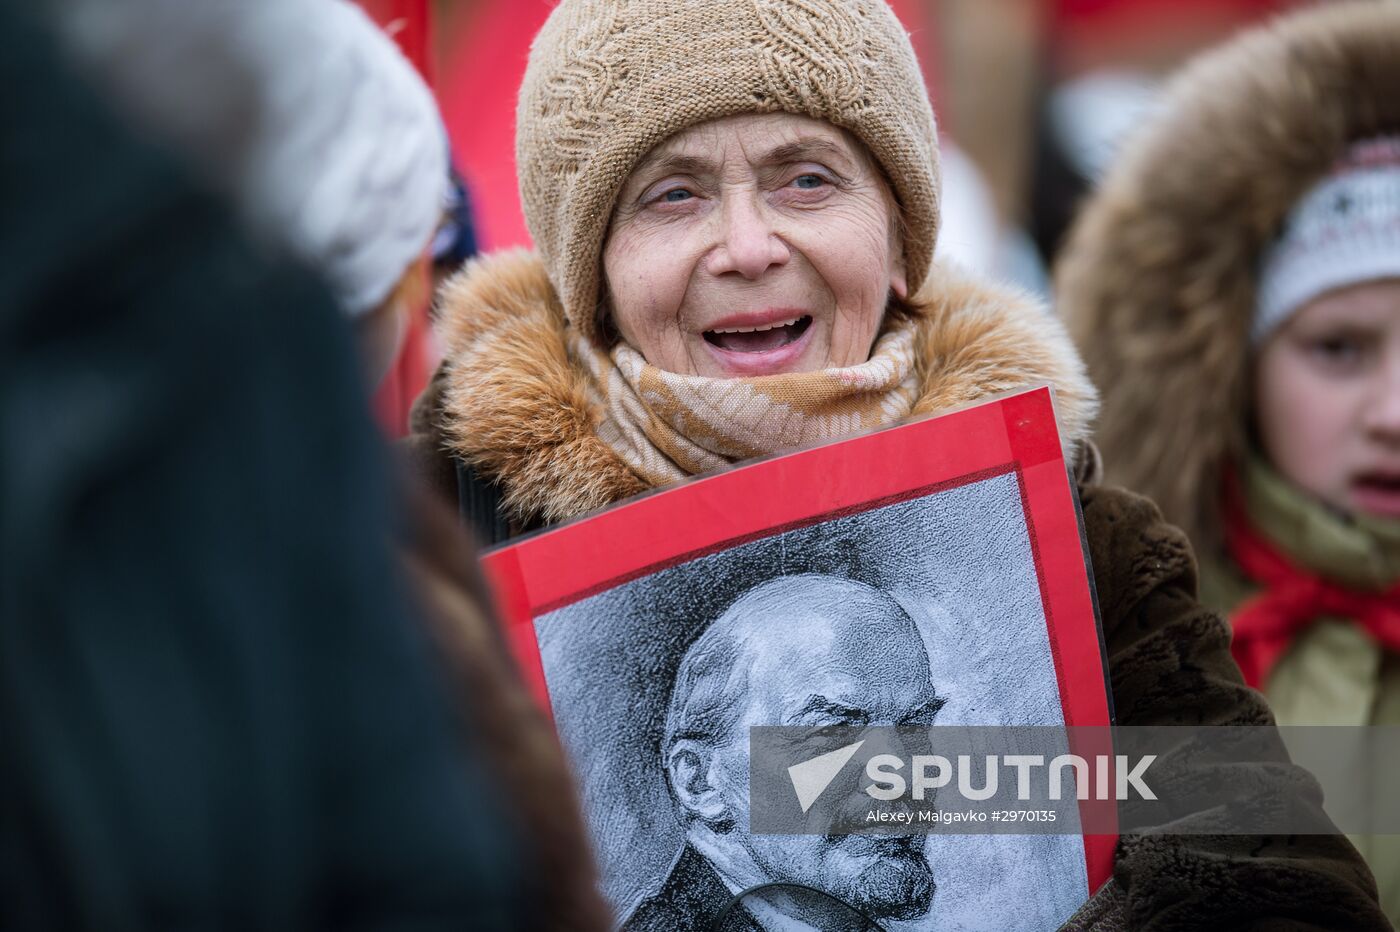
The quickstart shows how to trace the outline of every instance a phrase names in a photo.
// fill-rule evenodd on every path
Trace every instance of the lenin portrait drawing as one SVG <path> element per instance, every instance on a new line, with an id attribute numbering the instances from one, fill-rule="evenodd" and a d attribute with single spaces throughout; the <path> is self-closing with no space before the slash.
<path id="1" fill-rule="evenodd" d="M 1063 725 L 1064 720 L 1035 562 L 1016 474 L 1005 473 L 910 499 L 801 526 L 663 567 L 535 618 L 535 630 L 556 725 L 578 783 L 606 894 L 627 931 L 707 929 L 738 892 L 762 883 L 790 885 L 789 896 L 744 897 L 734 906 L 724 930 L 791 929 L 794 917 L 815 928 L 868 928 L 853 918 L 863 914 L 888 930 L 1056 929 L 1088 897 L 1083 841 L 1080 835 L 763 835 L 748 831 L 748 733 L 752 726 L 983 725 Z M 851 907 L 843 920 L 824 921 L 822 909 Z M 805 889 L 823 891 L 802 903 Z"/>

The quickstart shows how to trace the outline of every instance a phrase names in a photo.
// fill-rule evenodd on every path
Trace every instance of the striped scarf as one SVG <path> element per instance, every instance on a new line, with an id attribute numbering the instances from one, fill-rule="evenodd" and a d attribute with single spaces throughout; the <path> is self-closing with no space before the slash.
<path id="1" fill-rule="evenodd" d="M 597 435 L 641 478 L 655 487 L 721 468 L 734 462 L 820 443 L 897 422 L 909 416 L 920 391 L 914 359 L 914 324 L 901 321 L 878 339 L 869 360 L 858 365 L 810 372 L 730 379 L 679 375 L 648 365 L 640 353 L 623 342 L 608 351 L 576 334 L 571 348 L 590 372 L 590 399 L 603 416 Z"/>

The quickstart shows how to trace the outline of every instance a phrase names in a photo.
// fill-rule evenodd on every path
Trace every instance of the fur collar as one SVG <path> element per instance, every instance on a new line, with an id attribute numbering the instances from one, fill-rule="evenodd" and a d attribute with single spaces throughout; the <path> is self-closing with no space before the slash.
<path id="1" fill-rule="evenodd" d="M 1199 549 L 1216 550 L 1220 542 L 1218 492 L 1225 465 L 1243 460 L 1247 449 L 1249 335 L 1259 258 L 1296 200 L 1325 173 L 1352 140 L 1400 130 L 1400 3 L 1347 2 L 1307 9 L 1210 52 L 1185 69 L 1169 88 L 1163 113 L 1128 145 L 1077 223 L 1059 261 L 1056 277 L 1058 306 L 1087 360 L 1090 374 L 1105 393 L 1097 439 L 1107 463 L 1107 478 L 1154 498 L 1170 521 L 1185 528 Z"/>
<path id="2" fill-rule="evenodd" d="M 584 375 L 567 354 L 563 310 L 538 257 L 528 252 L 509 252 L 476 260 L 444 284 L 439 296 L 439 333 L 447 353 L 422 417 L 441 445 L 499 484 L 511 519 L 523 523 L 560 521 L 645 491 L 647 487 L 594 433 L 599 416 L 588 403 Z M 1088 432 L 1097 401 L 1083 366 L 1058 321 L 1033 299 L 936 268 L 915 304 L 922 307 L 920 372 L 925 386 L 915 412 L 926 413 L 958 407 L 1001 392 L 1045 382 L 1055 386 L 1057 411 L 1066 448 L 1075 451 Z"/>

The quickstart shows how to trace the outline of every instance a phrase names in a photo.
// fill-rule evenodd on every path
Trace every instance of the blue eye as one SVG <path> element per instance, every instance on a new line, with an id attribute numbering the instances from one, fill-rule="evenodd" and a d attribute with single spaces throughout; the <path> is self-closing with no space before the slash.
<path id="1" fill-rule="evenodd" d="M 665 192 L 662 196 L 662 200 L 669 203 L 675 203 L 690 199 L 694 195 L 685 188 L 676 188 Z"/>
<path id="2" fill-rule="evenodd" d="M 792 183 L 801 189 L 814 189 L 826 184 L 826 180 L 817 174 L 810 173 L 797 176 Z"/>

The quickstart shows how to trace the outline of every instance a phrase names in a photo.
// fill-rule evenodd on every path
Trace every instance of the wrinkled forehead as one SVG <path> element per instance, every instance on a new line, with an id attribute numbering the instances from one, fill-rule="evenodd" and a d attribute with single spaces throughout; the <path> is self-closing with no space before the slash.
<path id="1" fill-rule="evenodd" d="M 849 682 L 892 674 L 900 667 L 911 676 L 928 669 L 927 650 L 913 620 L 896 606 L 850 598 L 837 602 L 814 602 L 781 613 L 752 618 L 753 633 L 747 645 L 755 651 L 754 668 L 756 675 L 795 681 Z"/>
<path id="2" fill-rule="evenodd" d="M 771 629 L 770 652 L 755 663 L 750 678 L 750 723 L 797 724 L 825 721 L 853 724 L 885 720 L 896 722 L 938 701 L 927 650 L 916 628 L 908 620 L 885 627 L 875 637 L 860 637 L 861 621 L 852 617 L 850 624 L 832 624 L 825 618 L 789 619 Z"/>
<path id="3" fill-rule="evenodd" d="M 631 174 L 647 173 L 667 164 L 690 163 L 722 163 L 742 159 L 754 165 L 809 160 L 834 160 L 846 163 L 849 169 L 874 170 L 875 162 L 863 144 L 849 131 L 820 120 L 788 113 L 738 115 L 705 122 L 677 132 L 655 147 L 637 163 Z"/>

